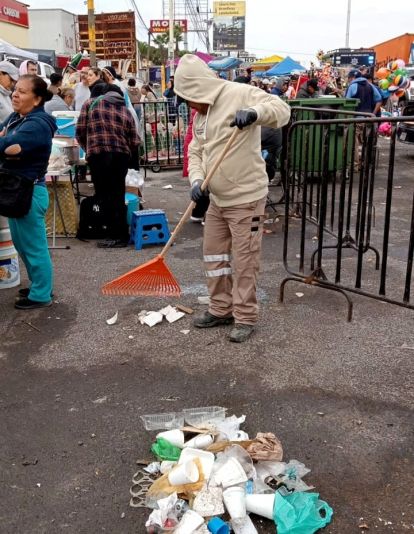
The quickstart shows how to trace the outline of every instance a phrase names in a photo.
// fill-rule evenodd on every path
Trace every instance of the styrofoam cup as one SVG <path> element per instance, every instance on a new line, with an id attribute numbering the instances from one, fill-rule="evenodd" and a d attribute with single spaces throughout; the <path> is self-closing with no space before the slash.
<path id="1" fill-rule="evenodd" d="M 183 448 L 184 444 L 184 434 L 181 430 L 177 429 L 176 429 L 158 433 L 156 437 L 157 439 L 162 438 L 164 439 L 173 445 L 180 448 Z"/>
<path id="2" fill-rule="evenodd" d="M 193 461 L 189 461 L 178 465 L 168 473 L 168 479 L 171 485 L 178 486 L 198 482 L 199 478 L 199 472 L 196 463 Z"/>
<path id="3" fill-rule="evenodd" d="M 245 499 L 246 507 L 247 511 L 269 519 L 273 519 L 273 513 L 275 497 L 275 494 L 251 494 L 246 496 L 246 501 Z"/>
<path id="4" fill-rule="evenodd" d="M 210 446 L 213 442 L 214 441 L 213 437 L 209 434 L 200 434 L 190 440 L 184 444 L 184 448 L 189 447 L 195 448 L 198 449 L 205 449 Z"/>
<path id="5" fill-rule="evenodd" d="M 192 510 L 188 510 L 183 516 L 178 526 L 173 533 L 178 534 L 192 534 L 197 529 L 204 523 L 204 518 L 197 513 Z"/>
<path id="6" fill-rule="evenodd" d="M 162 463 L 161 461 L 160 470 L 161 474 L 165 474 L 167 473 L 177 465 L 177 462 L 173 461 L 163 461 Z"/>
<path id="7" fill-rule="evenodd" d="M 221 467 L 217 472 L 215 476 L 217 482 L 225 488 L 239 484 L 248 480 L 245 472 L 241 464 L 236 458 L 230 457 Z"/>
<path id="8" fill-rule="evenodd" d="M 242 518 L 246 516 L 246 496 L 245 489 L 241 487 L 231 487 L 223 491 L 223 499 L 227 510 L 229 514 L 232 519 L 238 519 Z"/>

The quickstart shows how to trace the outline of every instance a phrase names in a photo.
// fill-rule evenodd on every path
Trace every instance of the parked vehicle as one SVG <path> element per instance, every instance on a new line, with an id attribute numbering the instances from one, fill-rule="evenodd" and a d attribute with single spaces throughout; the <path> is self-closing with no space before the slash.
<path id="1" fill-rule="evenodd" d="M 406 122 L 402 122 L 398 124 L 397 133 L 397 137 L 401 142 L 408 143 L 414 143 L 414 121 L 408 121 Z M 407 103 L 402 109 L 402 117 L 406 117 L 409 116 L 414 117 L 414 100 Z"/>

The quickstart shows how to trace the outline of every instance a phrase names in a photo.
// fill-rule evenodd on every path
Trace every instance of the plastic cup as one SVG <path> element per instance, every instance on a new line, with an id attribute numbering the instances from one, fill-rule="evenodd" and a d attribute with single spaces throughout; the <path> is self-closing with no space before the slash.
<path id="1" fill-rule="evenodd" d="M 176 429 L 158 433 L 156 437 L 157 439 L 162 438 L 164 439 L 173 445 L 180 448 L 183 448 L 184 444 L 184 434 L 181 430 L 177 429 Z"/>
<path id="2" fill-rule="evenodd" d="M 246 501 L 245 499 L 246 507 L 247 511 L 266 518 L 273 520 L 273 513 L 275 497 L 275 494 L 252 494 L 250 495 L 246 495 Z"/>
<path id="3" fill-rule="evenodd" d="M 227 510 L 229 514 L 232 519 L 238 519 L 242 518 L 246 516 L 246 496 L 245 489 L 240 487 L 232 487 L 223 491 L 223 499 Z"/>
<path id="4" fill-rule="evenodd" d="M 201 526 L 204 522 L 204 518 L 192 510 L 188 510 L 183 516 L 178 526 L 174 531 L 174 534 L 191 534 Z"/>
<path id="5" fill-rule="evenodd" d="M 199 472 L 196 463 L 193 461 L 189 461 L 178 465 L 168 473 L 168 479 L 170 484 L 174 486 L 178 486 L 198 482 L 199 478 Z"/>
<path id="6" fill-rule="evenodd" d="M 209 531 L 213 534 L 229 534 L 230 530 L 229 531 L 229 527 L 221 518 L 215 517 L 208 522 L 207 526 Z"/>
<path id="7" fill-rule="evenodd" d="M 227 461 L 217 472 L 215 476 L 217 482 L 225 488 L 239 484 L 248 480 L 245 472 L 242 466 L 238 460 L 232 457 L 227 460 Z"/>
<path id="8" fill-rule="evenodd" d="M 177 462 L 173 461 L 163 461 L 162 463 L 161 461 L 160 470 L 161 474 L 165 474 L 171 471 L 177 464 Z"/>
<path id="9" fill-rule="evenodd" d="M 205 449 L 210 446 L 213 442 L 214 441 L 213 437 L 209 434 L 202 434 L 193 438 L 184 444 L 184 448 L 189 447 L 195 448 L 198 449 Z"/>

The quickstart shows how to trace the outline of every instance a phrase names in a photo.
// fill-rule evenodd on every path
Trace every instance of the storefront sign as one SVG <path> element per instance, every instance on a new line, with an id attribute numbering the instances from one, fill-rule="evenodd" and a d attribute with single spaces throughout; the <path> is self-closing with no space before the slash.
<path id="1" fill-rule="evenodd" d="M 0 0 L 0 21 L 6 22 L 15 25 L 22 26 L 27 28 L 29 27 L 28 14 L 28 10 L 26 5 L 20 3 L 13 0 Z"/>
<path id="2" fill-rule="evenodd" d="M 213 33 L 213 48 L 215 51 L 232 50 L 240 50 L 244 51 L 245 47 L 245 29 L 246 5 L 246 1 L 214 1 Z"/>
<path id="3" fill-rule="evenodd" d="M 163 33 L 169 31 L 169 19 L 160 19 L 158 20 L 150 20 L 150 29 L 152 33 Z M 187 19 L 178 19 L 174 21 L 174 25 L 179 27 L 183 33 L 187 33 L 188 29 Z"/>

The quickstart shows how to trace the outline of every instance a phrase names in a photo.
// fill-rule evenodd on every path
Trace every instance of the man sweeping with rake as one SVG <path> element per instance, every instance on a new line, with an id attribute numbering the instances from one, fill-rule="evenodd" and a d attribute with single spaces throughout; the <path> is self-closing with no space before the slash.
<path id="1" fill-rule="evenodd" d="M 194 327 L 205 328 L 235 323 L 229 337 L 232 342 L 245 342 L 251 335 L 258 318 L 256 284 L 259 267 L 264 215 L 268 184 L 265 163 L 261 156 L 261 125 L 279 129 L 289 121 L 291 108 L 278 97 L 268 94 L 256 87 L 245 84 L 237 84 L 220 79 L 196 56 L 187 53 L 180 61 L 175 74 L 175 92 L 198 112 L 193 123 L 193 139 L 189 148 L 189 177 L 191 185 L 191 199 L 196 202 L 204 194 L 201 185 L 233 133 L 234 126 L 240 130 L 226 156 L 217 169 L 209 182 L 208 188 L 211 202 L 205 220 L 203 253 L 210 299 L 209 310 L 194 321 Z"/>

